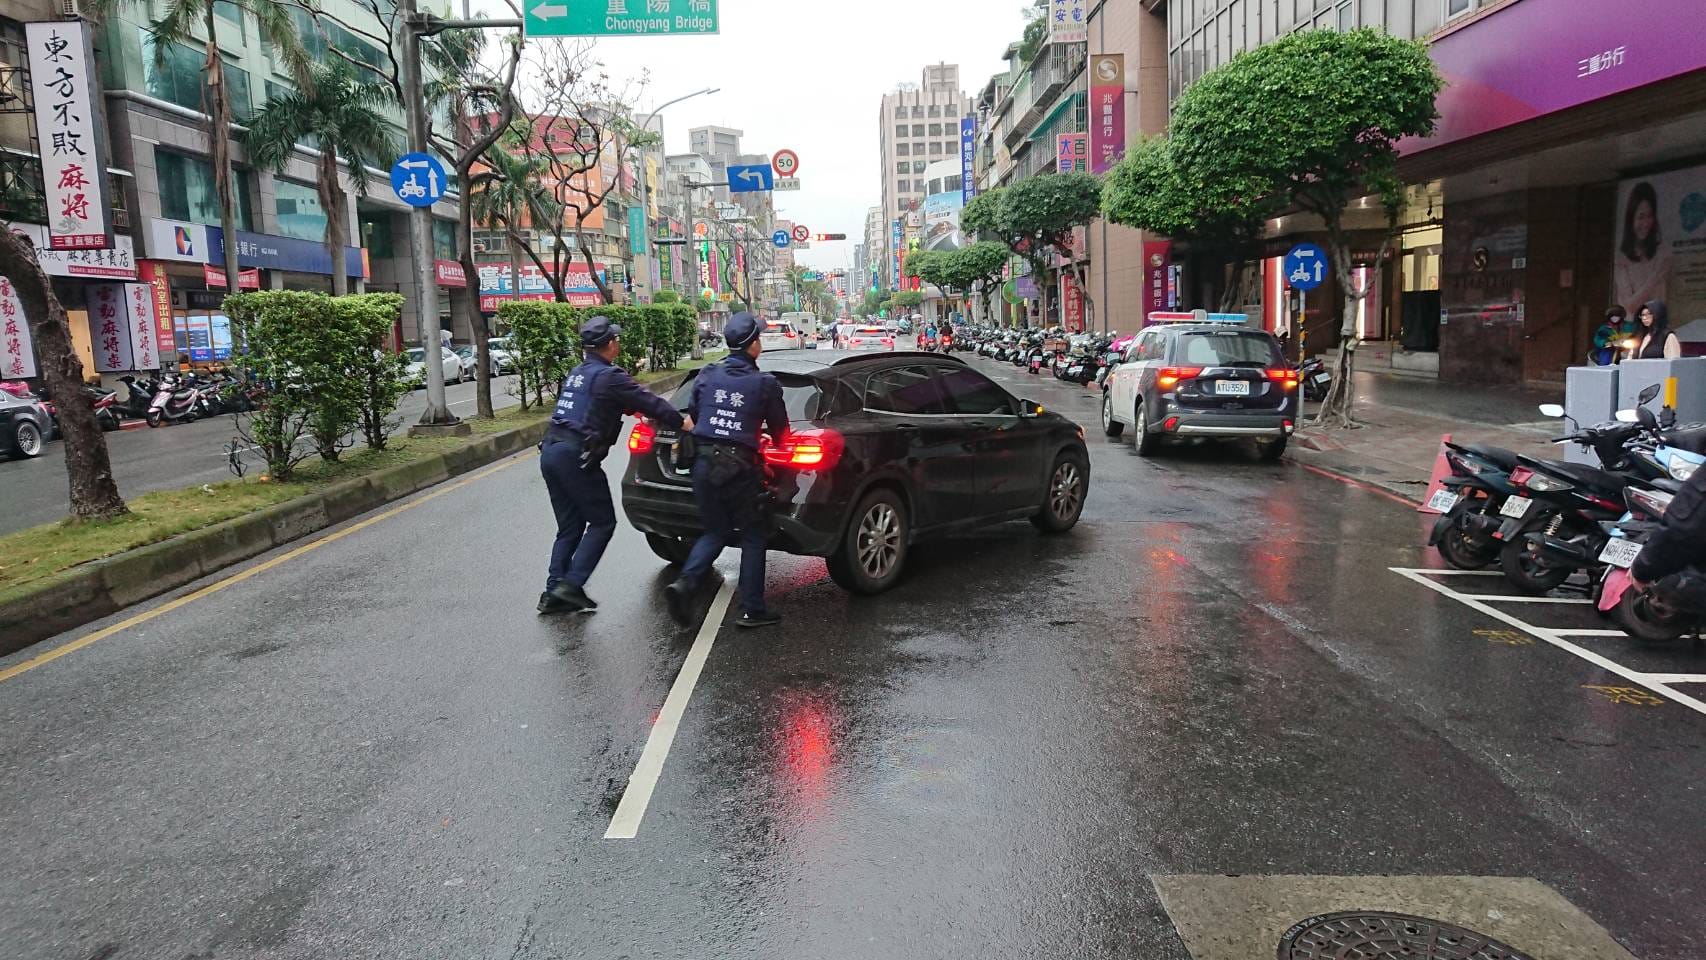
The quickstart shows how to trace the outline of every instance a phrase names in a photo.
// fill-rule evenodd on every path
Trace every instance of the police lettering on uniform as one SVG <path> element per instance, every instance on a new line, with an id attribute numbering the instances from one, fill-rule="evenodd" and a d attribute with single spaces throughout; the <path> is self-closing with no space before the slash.
<path id="1" fill-rule="evenodd" d="M 558 524 L 545 590 L 537 607 L 541 614 L 594 611 L 598 605 L 583 590 L 614 534 L 617 516 L 601 461 L 617 440 L 624 415 L 638 412 L 670 428 L 693 427 L 666 400 L 646 390 L 613 362 L 620 348 L 621 327 L 602 316 L 593 316 L 580 329 L 585 360 L 566 377 L 542 445 L 541 468 Z"/>
<path id="2" fill-rule="evenodd" d="M 696 542 L 678 580 L 665 589 L 671 615 L 684 626 L 689 620 L 690 601 L 724 547 L 738 543 L 742 552 L 739 581 L 740 627 L 776 625 L 781 619 L 766 608 L 763 594 L 769 522 L 760 500 L 766 494 L 758 444 L 761 430 L 778 443 L 785 441 L 788 419 L 780 384 L 773 375 L 761 372 L 758 367 L 760 323 L 752 314 L 743 312 L 729 319 L 724 333 L 731 352 L 726 360 L 707 366 L 696 379 L 689 405 L 698 452 L 693 467 L 693 488 L 704 533 Z"/>

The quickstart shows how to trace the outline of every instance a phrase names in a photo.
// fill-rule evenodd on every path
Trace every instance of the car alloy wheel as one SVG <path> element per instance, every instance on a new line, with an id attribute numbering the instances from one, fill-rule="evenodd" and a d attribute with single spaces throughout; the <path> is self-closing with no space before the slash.
<path id="1" fill-rule="evenodd" d="M 1116 439 L 1122 434 L 1124 425 L 1114 419 L 1112 398 L 1111 391 L 1104 390 L 1104 401 L 1102 407 L 1102 426 L 1106 437 Z"/>
<path id="2" fill-rule="evenodd" d="M 1060 463 L 1055 470 L 1050 491 L 1050 509 L 1056 518 L 1063 521 L 1075 517 L 1081 507 L 1082 501 L 1082 487 L 1081 474 L 1076 463 L 1067 460 Z"/>
<path id="3" fill-rule="evenodd" d="M 15 433 L 15 444 L 17 449 L 23 456 L 32 458 L 40 455 L 43 447 L 43 441 L 41 431 L 33 422 L 25 421 L 18 421 Z"/>
<path id="4" fill-rule="evenodd" d="M 900 526 L 898 516 L 893 506 L 885 502 L 873 503 L 861 519 L 856 535 L 857 539 L 856 547 L 858 560 L 865 575 L 873 580 L 883 580 L 889 576 L 900 556 Z"/>

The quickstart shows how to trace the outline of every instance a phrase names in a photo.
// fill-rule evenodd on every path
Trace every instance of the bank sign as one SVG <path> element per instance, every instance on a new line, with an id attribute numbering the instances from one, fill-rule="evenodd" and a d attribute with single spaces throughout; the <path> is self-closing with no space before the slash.
<path id="1" fill-rule="evenodd" d="M 718 0 L 525 0 L 524 10 L 525 32 L 532 37 L 567 36 L 638 36 L 662 34 L 716 34 L 719 30 Z"/>

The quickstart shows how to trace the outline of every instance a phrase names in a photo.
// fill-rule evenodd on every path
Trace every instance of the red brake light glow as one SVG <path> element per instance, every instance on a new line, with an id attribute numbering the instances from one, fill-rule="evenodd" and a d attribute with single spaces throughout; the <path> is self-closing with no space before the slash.
<path id="1" fill-rule="evenodd" d="M 790 433 L 781 445 L 773 444 L 766 435 L 760 438 L 760 450 L 766 462 L 772 466 L 792 468 L 806 472 L 826 471 L 834 468 L 844 450 L 844 440 L 838 432 L 826 429 L 808 429 Z"/>
<path id="2" fill-rule="evenodd" d="M 1513 486 L 1524 487 L 1535 474 L 1530 468 L 1524 467 L 1518 467 L 1512 470 L 1510 477 L 1510 481 Z"/>
<path id="3" fill-rule="evenodd" d="M 656 438 L 656 429 L 647 421 L 642 419 L 635 424 L 628 438 L 628 448 L 632 453 L 641 454 L 649 453 L 653 449 Z"/>
<path id="4" fill-rule="evenodd" d="M 1169 432 L 1176 431 L 1179 423 L 1179 418 L 1175 416 L 1166 419 L 1163 423 L 1163 430 Z"/>
<path id="5" fill-rule="evenodd" d="M 1203 367 L 1166 367 L 1158 371 L 1157 385 L 1164 389 L 1170 389 L 1176 386 L 1180 381 L 1195 378 L 1202 372 Z"/>
<path id="6" fill-rule="evenodd" d="M 1292 390 L 1297 388 L 1299 381 L 1299 371 L 1288 367 L 1268 369 L 1266 373 L 1269 380 L 1281 384 L 1284 390 Z"/>

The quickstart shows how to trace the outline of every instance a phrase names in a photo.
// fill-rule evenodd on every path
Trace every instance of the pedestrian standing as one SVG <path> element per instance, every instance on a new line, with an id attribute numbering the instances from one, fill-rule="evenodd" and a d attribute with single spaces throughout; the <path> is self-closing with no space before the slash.
<path id="1" fill-rule="evenodd" d="M 1669 329 L 1668 310 L 1663 301 L 1653 300 L 1643 305 L 1638 313 L 1637 334 L 1640 338 L 1635 355 L 1636 359 L 1675 359 L 1681 357 L 1681 346 L 1679 338 Z"/>
<path id="2" fill-rule="evenodd" d="M 621 327 L 603 316 L 592 316 L 580 331 L 585 360 L 566 377 L 541 448 L 541 468 L 558 525 L 545 588 L 538 605 L 538 613 L 593 612 L 597 606 L 584 589 L 615 532 L 616 515 L 602 461 L 617 440 L 624 415 L 638 412 L 668 427 L 692 429 L 693 419 L 684 417 L 663 398 L 645 389 L 613 363 L 620 350 Z"/>
<path id="3" fill-rule="evenodd" d="M 759 439 L 762 430 L 777 444 L 785 443 L 788 418 L 779 381 L 758 369 L 761 325 L 751 313 L 741 312 L 730 319 L 724 331 L 731 356 L 704 369 L 696 380 L 688 408 L 698 449 L 693 468 L 693 487 L 703 533 L 694 545 L 678 579 L 664 592 L 671 616 L 682 625 L 688 624 L 691 601 L 718 555 L 731 543 L 741 547 L 738 626 L 750 628 L 779 624 L 781 618 L 766 608 L 764 597 L 766 555 L 769 531 Z"/>

